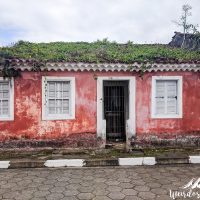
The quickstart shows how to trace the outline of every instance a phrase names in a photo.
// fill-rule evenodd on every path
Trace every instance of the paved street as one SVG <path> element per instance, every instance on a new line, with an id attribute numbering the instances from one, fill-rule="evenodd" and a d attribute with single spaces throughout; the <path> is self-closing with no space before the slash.
<path id="1" fill-rule="evenodd" d="M 200 177 L 200 166 L 186 166 L 175 167 L 171 166 L 142 167 L 122 168 L 94 168 L 72 169 L 63 168 L 61 169 L 18 169 L 0 170 L 0 199 L 33 200 L 55 200 L 59 199 L 66 200 L 88 199 L 99 200 L 109 200 L 111 199 L 116 200 L 120 199 L 127 200 L 157 199 L 164 200 L 169 200 L 169 190 L 175 190 L 189 182 L 192 178 L 196 178 Z M 185 198 L 189 200 L 193 198 Z"/>

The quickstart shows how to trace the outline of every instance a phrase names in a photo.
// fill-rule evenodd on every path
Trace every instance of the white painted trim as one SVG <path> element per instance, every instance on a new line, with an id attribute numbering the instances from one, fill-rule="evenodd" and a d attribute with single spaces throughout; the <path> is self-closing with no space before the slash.
<path id="1" fill-rule="evenodd" d="M 8 168 L 10 165 L 10 161 L 0 161 L 0 169 L 8 169 Z"/>
<path id="2" fill-rule="evenodd" d="M 135 135 L 136 129 L 135 114 L 135 110 L 136 88 L 136 84 L 135 77 L 133 76 L 117 76 L 119 77 L 113 76 L 107 76 L 105 77 L 98 77 L 97 80 L 97 137 L 99 137 L 105 141 L 106 139 L 106 120 L 103 119 L 103 81 L 106 80 L 116 81 L 125 80 L 129 81 L 129 118 L 126 123 L 126 138 L 128 139 Z"/>
<path id="3" fill-rule="evenodd" d="M 60 120 L 75 119 L 75 77 L 70 77 L 48 76 L 42 76 L 42 120 Z M 60 115 L 48 116 L 46 114 L 46 102 L 45 91 L 45 87 L 46 81 L 51 81 L 49 80 L 54 81 L 70 81 L 70 113 L 69 115 L 65 114 Z"/>
<path id="4" fill-rule="evenodd" d="M 61 160 L 47 160 L 44 164 L 44 166 L 49 167 L 83 167 L 84 163 L 84 160 L 82 159 L 63 159 Z"/>
<path id="5" fill-rule="evenodd" d="M 189 163 L 194 164 L 200 164 L 200 156 L 189 156 Z"/>
<path id="6" fill-rule="evenodd" d="M 143 165 L 155 165 L 156 164 L 156 160 L 155 157 L 144 157 L 143 160 Z"/>
<path id="7" fill-rule="evenodd" d="M 120 158 L 118 159 L 119 163 L 119 166 L 133 166 L 142 165 L 143 163 L 143 157 L 138 157 L 140 158 Z"/>
<path id="8" fill-rule="evenodd" d="M 9 116 L 4 117 L 0 116 L 0 121 L 13 121 L 14 119 L 14 78 L 11 78 L 10 80 L 6 78 L 5 80 L 3 77 L 0 77 L 0 81 L 4 81 L 9 82 L 9 87 L 10 99 L 8 100 L 10 100 L 9 104 L 10 102 L 9 108 L 9 112 L 10 110 Z"/>
<path id="9" fill-rule="evenodd" d="M 119 166 L 130 166 L 145 165 L 154 165 L 156 164 L 156 160 L 155 157 L 139 157 L 137 158 L 119 158 L 118 160 L 119 162 Z"/>
<path id="10" fill-rule="evenodd" d="M 97 82 L 97 137 L 99 137 L 103 140 L 106 140 L 106 120 L 103 119 L 103 78 L 98 77 Z"/>
<path id="11" fill-rule="evenodd" d="M 178 118 L 182 118 L 183 116 L 183 108 L 182 104 L 183 98 L 182 99 L 183 87 L 183 83 L 182 76 L 152 76 L 152 87 L 151 104 L 151 117 L 157 119 L 163 119 Z M 155 114 L 155 103 L 156 85 L 156 81 L 159 80 L 176 80 L 178 83 L 178 96 L 177 94 L 178 102 L 178 114 L 170 115 L 159 115 Z"/>

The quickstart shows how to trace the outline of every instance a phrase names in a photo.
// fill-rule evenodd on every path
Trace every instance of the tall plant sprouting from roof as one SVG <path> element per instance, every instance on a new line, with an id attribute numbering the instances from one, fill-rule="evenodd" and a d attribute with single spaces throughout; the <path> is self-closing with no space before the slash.
<path id="1" fill-rule="evenodd" d="M 189 17 L 193 14 L 191 13 L 192 7 L 188 4 L 186 4 L 182 6 L 182 14 L 179 20 L 177 21 L 173 21 L 176 25 L 183 28 L 183 32 L 184 36 L 183 41 L 181 47 L 184 48 L 186 36 L 187 33 L 192 33 L 194 34 L 199 33 L 197 27 L 198 29 L 198 24 L 194 25 L 194 24 L 189 23 Z"/>

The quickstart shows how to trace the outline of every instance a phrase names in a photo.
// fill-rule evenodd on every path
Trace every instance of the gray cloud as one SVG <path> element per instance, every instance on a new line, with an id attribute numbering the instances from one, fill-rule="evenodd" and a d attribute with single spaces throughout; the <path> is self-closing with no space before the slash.
<path id="1" fill-rule="evenodd" d="M 112 41 L 125 42 L 129 40 L 133 41 L 136 43 L 166 43 L 170 41 L 174 31 L 176 30 L 180 31 L 180 28 L 176 27 L 172 22 L 172 20 L 177 19 L 181 13 L 181 6 L 186 3 L 188 3 L 193 6 L 191 21 L 194 23 L 199 23 L 200 15 L 200 0 L 150 0 L 79 0 L 19 0 L 0 0 L 0 44 L 6 44 L 20 40 L 26 40 L 36 42 L 65 41 L 94 41 L 98 39 L 107 38 Z"/>

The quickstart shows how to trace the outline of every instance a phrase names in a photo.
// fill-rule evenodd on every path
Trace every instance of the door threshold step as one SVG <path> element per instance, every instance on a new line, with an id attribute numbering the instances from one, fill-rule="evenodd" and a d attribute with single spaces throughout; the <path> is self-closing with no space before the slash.
<path id="1" fill-rule="evenodd" d="M 126 148 L 126 143 L 125 142 L 121 143 L 123 142 L 115 142 L 111 143 L 107 143 L 105 146 L 106 149 L 112 149 L 121 150 L 125 150 Z"/>

